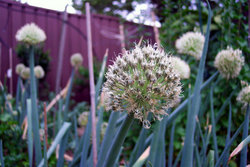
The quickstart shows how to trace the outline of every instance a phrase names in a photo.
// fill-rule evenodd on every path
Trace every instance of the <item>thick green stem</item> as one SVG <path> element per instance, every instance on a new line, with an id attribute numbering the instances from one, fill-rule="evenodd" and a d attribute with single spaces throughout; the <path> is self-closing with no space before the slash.
<path id="1" fill-rule="evenodd" d="M 242 140 L 246 139 L 248 135 L 249 123 L 250 108 L 248 104 L 246 113 L 245 118 L 243 130 L 243 133 Z M 240 167 L 244 167 L 247 166 L 247 147 L 246 147 L 242 149 L 240 161 Z"/>
<path id="2" fill-rule="evenodd" d="M 130 127 L 133 122 L 133 118 L 128 115 L 127 116 L 117 134 L 114 139 L 110 149 L 109 150 L 103 167 L 112 167 L 114 165 L 115 161 L 116 160 L 119 153 L 121 147 L 124 142 L 127 132 L 128 131 Z"/>
<path id="3" fill-rule="evenodd" d="M 41 145 L 39 131 L 39 123 L 37 105 L 37 97 L 36 86 L 34 70 L 34 46 L 31 46 L 30 49 L 29 65 L 30 67 L 30 91 L 31 95 L 32 111 L 32 121 L 33 129 L 32 127 L 34 139 L 35 145 L 35 156 L 36 164 L 39 164 L 42 158 Z"/>

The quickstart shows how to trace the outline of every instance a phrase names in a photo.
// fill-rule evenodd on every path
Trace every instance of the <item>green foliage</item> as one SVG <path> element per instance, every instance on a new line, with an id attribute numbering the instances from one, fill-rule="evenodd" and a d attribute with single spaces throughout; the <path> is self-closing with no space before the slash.
<path id="1" fill-rule="evenodd" d="M 5 165 L 6 166 L 21 166 L 28 167 L 29 165 L 29 160 L 27 154 L 27 146 L 26 142 L 21 139 L 22 135 L 22 129 L 18 126 L 18 122 L 15 121 L 10 114 L 4 113 L 0 115 L 0 133 L 1 139 L 3 142 L 3 154 Z"/>
<path id="2" fill-rule="evenodd" d="M 35 60 L 35 66 L 38 65 L 42 66 L 45 72 L 45 75 L 49 70 L 49 65 L 51 58 L 49 55 L 49 51 L 44 51 L 44 45 L 42 44 L 40 45 L 39 45 L 34 48 Z M 26 45 L 22 43 L 21 43 L 17 45 L 16 50 L 17 55 L 20 60 L 25 66 L 29 66 L 29 51 Z"/>
<path id="3" fill-rule="evenodd" d="M 240 92 L 240 81 L 243 80 L 250 83 L 249 63 L 250 59 L 249 58 L 250 49 L 248 46 L 247 40 L 248 32 L 247 15 L 248 5 L 247 0 L 241 0 L 237 3 L 232 0 L 222 0 L 220 1 L 210 1 L 211 7 L 213 11 L 213 16 L 210 29 L 211 33 L 206 64 L 206 69 L 204 75 L 204 80 L 214 73 L 215 69 L 213 63 L 215 57 L 218 52 L 228 46 L 241 49 L 245 58 L 245 65 L 242 69 L 240 74 L 237 79 L 227 81 L 226 79 L 221 79 L 214 89 L 214 111 L 216 116 L 220 108 L 224 103 L 232 91 Z M 160 36 L 162 44 L 166 50 L 171 51 L 174 55 L 178 55 L 175 48 L 175 41 L 184 33 L 190 31 L 200 31 L 198 9 L 193 9 L 192 6 L 191 1 L 181 0 L 176 1 L 172 0 L 166 0 L 160 2 L 166 5 L 165 6 L 160 13 L 163 19 Z M 225 145 L 225 139 L 228 122 L 227 115 L 228 106 L 226 106 L 225 112 L 224 112 L 216 125 L 217 141 L 219 152 L 221 152 Z M 183 135 L 186 115 L 184 112 L 176 119 L 176 136 L 174 144 L 174 149 L 178 151 L 175 152 L 175 158 L 178 153 L 181 148 L 181 143 L 183 139 Z M 244 115 L 241 110 L 241 106 L 236 102 L 236 98 L 237 92 L 232 97 L 232 116 L 233 118 L 232 131 L 235 131 L 240 125 L 244 119 Z M 183 93 L 184 97 L 187 97 L 188 84 L 194 84 L 195 76 L 197 72 L 197 63 L 194 59 L 187 56 L 180 56 L 189 63 L 191 70 L 191 76 L 189 80 L 183 81 Z M 208 14 L 208 12 L 204 4 L 205 1 L 201 1 L 202 10 L 201 15 L 203 26 L 203 33 L 206 21 Z M 207 99 L 206 98 L 210 91 L 206 90 L 202 95 L 201 106 L 206 106 Z M 240 138 L 237 138 L 233 146 L 240 142 Z M 201 123 L 201 127 L 207 126 L 205 123 Z M 210 138 L 210 143 L 212 143 L 212 138 Z M 205 112 L 210 112 L 209 110 Z"/>
<path id="4" fill-rule="evenodd" d="M 94 13 L 104 14 L 114 16 L 120 16 L 120 13 L 118 12 L 127 11 L 131 11 L 133 10 L 132 3 L 135 0 L 129 0 L 125 2 L 127 3 L 123 3 L 119 1 L 107 0 L 104 1 L 100 0 L 72 0 L 73 4 L 73 7 L 78 10 L 79 10 L 83 13 L 85 13 L 85 5 L 83 5 L 87 2 L 89 2 L 91 7 L 92 7 Z M 113 3 L 116 2 L 118 3 Z"/>

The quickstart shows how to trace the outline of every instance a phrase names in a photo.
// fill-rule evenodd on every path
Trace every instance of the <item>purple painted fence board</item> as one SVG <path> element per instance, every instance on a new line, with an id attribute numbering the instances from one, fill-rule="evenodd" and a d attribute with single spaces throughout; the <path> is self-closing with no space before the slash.
<path id="1" fill-rule="evenodd" d="M 51 92 L 55 90 L 56 74 L 58 60 L 59 44 L 60 36 L 62 28 L 62 22 L 63 12 L 61 12 L 35 7 L 8 0 L 0 0 L 0 41 L 2 45 L 2 54 L 0 67 L 1 69 L 0 80 L 3 82 L 9 67 L 9 58 L 8 53 L 9 48 L 15 49 L 17 43 L 15 39 L 15 34 L 20 27 L 27 23 L 34 22 L 44 30 L 47 36 L 47 38 L 44 49 L 49 50 L 51 58 L 50 70 L 46 77 L 46 82 L 49 84 Z M 121 51 L 121 44 L 119 39 L 114 37 L 115 34 L 119 36 L 119 19 L 114 17 L 101 15 L 92 14 L 91 19 L 92 23 L 93 55 L 101 62 L 106 49 L 109 48 L 109 53 L 108 66 L 115 58 Z M 65 86 L 69 78 L 71 72 L 70 57 L 73 53 L 80 52 L 84 58 L 83 66 L 88 67 L 87 54 L 86 27 L 85 20 L 85 15 L 69 14 L 68 15 L 66 38 L 64 52 L 63 69 L 61 83 L 60 82 L 61 88 Z M 125 31 L 135 32 L 125 37 L 127 39 L 131 42 L 138 42 L 139 38 L 132 38 L 129 36 L 135 35 L 138 25 L 130 22 L 124 22 Z M 89 88 L 87 87 L 77 91 L 76 96 L 78 100 L 89 100 Z M 144 38 L 154 43 L 153 27 L 144 26 L 145 32 L 149 32 L 151 35 Z M 17 80 L 17 76 L 14 68 L 13 70 L 14 91 Z M 15 53 L 13 55 L 13 68 L 19 61 Z"/>

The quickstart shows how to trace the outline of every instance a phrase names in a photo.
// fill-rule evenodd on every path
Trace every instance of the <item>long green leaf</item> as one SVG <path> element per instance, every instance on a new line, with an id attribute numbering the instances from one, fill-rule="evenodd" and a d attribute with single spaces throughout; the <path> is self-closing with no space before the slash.
<path id="1" fill-rule="evenodd" d="M 219 111 L 216 117 L 215 124 L 217 124 L 223 114 L 223 112 L 231 100 L 232 96 L 235 94 L 236 90 L 235 88 L 235 90 L 231 92 L 229 96 L 225 101 Z"/>
<path id="2" fill-rule="evenodd" d="M 214 167 L 214 161 L 215 163 L 214 155 L 214 151 L 212 150 L 210 150 L 208 154 L 208 167 Z"/>
<path id="3" fill-rule="evenodd" d="M 133 166 L 134 167 L 142 167 L 145 162 L 147 159 L 150 153 L 150 147 L 148 147 L 139 158 L 135 163 Z"/>
<path id="4" fill-rule="evenodd" d="M 108 150 L 111 146 L 112 142 L 113 137 L 114 138 L 116 131 L 116 122 L 119 117 L 120 112 L 112 112 L 110 117 L 109 119 L 108 126 L 106 130 L 106 132 L 104 136 L 103 142 L 102 142 L 98 157 L 98 160 L 97 167 L 101 167 L 104 163 L 104 161 L 106 157 Z"/>
<path id="5" fill-rule="evenodd" d="M 232 115 L 232 111 L 231 102 L 230 100 L 229 107 L 229 111 L 228 122 L 227 135 L 226 140 L 226 144 L 224 145 L 227 145 L 228 144 L 230 139 L 231 129 Z M 226 167 L 227 165 L 227 160 L 229 156 L 229 150 L 226 154 L 225 159 L 223 163 L 223 167 Z"/>
<path id="6" fill-rule="evenodd" d="M 227 152 L 234 141 L 239 134 L 242 129 L 244 125 L 244 121 L 237 130 L 232 137 L 229 142 L 224 149 L 221 155 L 216 163 L 215 167 L 219 167 L 223 160 Z"/>
<path id="7" fill-rule="evenodd" d="M 213 97 L 213 88 L 214 88 L 213 86 L 210 90 L 210 105 L 211 117 L 212 127 L 213 143 L 215 153 L 215 157 L 216 161 L 217 161 L 219 157 L 218 152 L 217 138 L 216 133 L 216 128 L 215 119 L 214 112 Z"/>
<path id="8" fill-rule="evenodd" d="M 36 165 L 39 164 L 42 158 L 41 144 L 39 132 L 39 120 L 38 116 L 37 99 L 37 95 L 35 78 L 34 69 L 34 65 L 35 61 L 34 56 L 34 46 L 31 46 L 30 49 L 29 65 L 30 67 L 30 89 L 32 108 L 32 127 L 34 140 L 35 150 L 35 157 Z"/>
<path id="9" fill-rule="evenodd" d="M 162 165 L 166 163 L 165 160 L 165 136 L 166 126 L 167 117 L 164 117 L 162 121 L 158 122 L 154 129 L 153 138 L 151 142 L 151 146 L 149 158 L 148 159 L 150 163 L 154 166 L 164 166 L 166 165 Z M 149 166 L 149 165 L 150 164 L 146 165 Z"/>
<path id="10" fill-rule="evenodd" d="M 29 161 L 30 167 L 34 166 L 33 165 L 33 139 L 32 135 L 33 137 L 32 130 L 32 111 L 31 107 L 32 109 L 31 99 L 27 99 L 27 111 L 28 127 L 28 145 Z"/>
<path id="11" fill-rule="evenodd" d="M 43 142 L 44 146 L 44 167 L 48 167 L 47 153 L 47 150 L 46 141 L 44 138 L 44 144 Z"/>
<path id="12" fill-rule="evenodd" d="M 172 167 L 173 156 L 174 146 L 174 138 L 175 128 L 176 122 L 174 121 L 172 125 L 170 137 L 169 147 L 168 162 L 168 167 Z"/>
<path id="13" fill-rule="evenodd" d="M 125 139 L 127 132 L 132 124 L 133 122 L 133 118 L 128 115 L 127 116 L 122 125 L 118 131 L 111 145 L 111 147 L 108 152 L 103 167 L 110 167 L 114 165 L 116 159 L 122 145 Z"/>
<path id="14" fill-rule="evenodd" d="M 64 123 L 56 136 L 56 137 L 53 142 L 48 151 L 47 152 L 47 159 L 49 159 L 54 151 L 55 151 L 56 147 L 61 141 L 64 136 L 70 127 L 71 125 L 72 124 L 68 122 L 64 122 Z M 44 159 L 41 159 L 43 160 L 39 163 L 38 167 L 43 167 L 44 163 Z"/>
<path id="15" fill-rule="evenodd" d="M 249 124 L 250 108 L 248 104 L 247 109 L 247 111 L 246 112 L 244 124 L 243 131 L 242 140 L 246 139 L 248 135 L 249 125 Z M 247 166 L 247 147 L 244 147 L 241 153 L 240 163 L 240 167 L 244 167 Z"/>
<path id="16" fill-rule="evenodd" d="M 87 160 L 90 144 L 91 132 L 92 126 L 91 122 L 92 122 L 91 114 L 89 114 L 87 126 L 83 136 L 82 147 L 79 148 L 82 149 L 80 164 L 81 167 L 83 167 L 87 166 Z"/>
<path id="17" fill-rule="evenodd" d="M 67 148 L 67 145 L 69 132 L 66 132 L 66 133 L 63 137 L 60 143 L 59 154 L 58 160 L 57 163 L 57 167 L 63 167 L 64 165 L 63 166 L 64 162 L 64 154 Z"/>
<path id="18" fill-rule="evenodd" d="M 196 166 L 199 167 L 201 167 L 201 163 L 199 151 L 197 145 L 193 146 L 195 147 L 194 153 L 195 151 L 195 156 L 197 164 Z"/>
<path id="19" fill-rule="evenodd" d="M 191 111 L 188 115 L 188 118 L 186 128 L 186 133 L 185 137 L 184 146 L 182 154 L 183 154 L 181 162 L 181 167 L 192 167 L 193 165 L 193 147 L 194 143 L 195 123 L 195 118 L 197 115 L 199 110 L 200 104 L 200 91 L 203 79 L 204 71 L 205 67 L 205 63 L 207 52 L 209 40 L 210 31 L 210 27 L 212 14 L 210 6 L 208 2 L 207 2 L 209 10 L 206 35 L 204 46 L 201 59 L 200 61 L 199 68 L 195 84 L 194 93 L 194 97 L 192 101 L 192 104 Z"/>
<path id="20" fill-rule="evenodd" d="M 67 95 L 65 101 L 65 106 L 63 114 L 64 112 L 63 116 L 64 114 L 64 121 L 68 120 L 67 119 L 67 117 L 69 105 L 71 95 L 73 82 L 74 80 L 75 69 L 73 67 L 72 70 L 70 78 L 70 83 L 68 88 Z"/>
<path id="21" fill-rule="evenodd" d="M 183 146 L 177 156 L 177 158 L 176 158 L 174 163 L 173 166 L 174 167 L 176 167 L 178 164 L 182 155 L 183 150 Z"/>
<path id="22" fill-rule="evenodd" d="M 229 160 L 234 156 L 236 155 L 245 148 L 246 148 L 246 147 L 250 142 L 250 135 L 242 141 L 234 150 L 231 154 Z"/>
<path id="23" fill-rule="evenodd" d="M 199 20 L 199 24 L 201 33 L 203 33 L 203 29 L 202 18 L 202 12 L 201 1 L 200 0 L 196 0 L 197 6 L 198 6 Z"/>
<path id="24" fill-rule="evenodd" d="M 98 80 L 95 88 L 95 93 L 96 91 L 95 97 L 96 105 L 98 105 L 98 100 L 97 100 L 100 93 L 102 82 L 103 84 L 103 80 L 106 66 L 108 54 L 108 52 L 107 50 L 104 56 L 101 68 L 99 74 Z"/>
<path id="25" fill-rule="evenodd" d="M 0 154 L 1 166 L 4 167 L 5 166 L 4 162 L 3 153 L 3 145 L 2 147 L 3 143 L 2 145 L 2 140 L 0 140 Z"/>

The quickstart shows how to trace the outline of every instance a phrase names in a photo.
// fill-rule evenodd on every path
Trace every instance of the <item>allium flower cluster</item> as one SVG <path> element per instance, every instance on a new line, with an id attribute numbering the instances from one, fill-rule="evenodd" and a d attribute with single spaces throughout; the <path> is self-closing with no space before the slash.
<path id="1" fill-rule="evenodd" d="M 179 58 L 180 57 L 173 57 L 175 56 L 171 57 L 172 61 L 172 65 L 174 69 L 177 73 L 179 73 L 181 79 L 188 79 L 190 76 L 190 68 L 188 64 L 184 61 Z"/>
<path id="2" fill-rule="evenodd" d="M 237 50 L 233 50 L 233 49 L 229 47 L 225 50 L 223 50 L 218 53 L 215 59 L 214 64 L 214 65 L 219 71 L 222 76 L 227 79 L 234 78 L 238 76 L 244 63 L 244 58 L 242 55 L 242 51 L 238 49 Z"/>
<path id="3" fill-rule="evenodd" d="M 83 114 L 82 112 L 78 118 L 78 124 L 81 126 L 86 126 L 88 121 L 89 112 L 83 112 Z"/>
<path id="4" fill-rule="evenodd" d="M 82 65 L 83 59 L 82 55 L 80 53 L 76 53 L 72 55 L 71 58 L 71 65 L 76 68 L 78 68 Z"/>
<path id="5" fill-rule="evenodd" d="M 30 77 L 30 68 L 26 67 L 22 70 L 21 75 L 21 77 L 26 80 L 27 79 L 31 78 Z"/>
<path id="6" fill-rule="evenodd" d="M 250 104 L 250 85 L 245 87 L 240 91 L 240 92 L 237 97 L 237 101 L 238 101 L 244 104 L 245 105 Z"/>
<path id="7" fill-rule="evenodd" d="M 128 51 L 122 56 L 117 57 L 113 65 L 109 66 L 108 72 L 106 74 L 107 81 L 104 84 L 103 91 L 107 97 L 105 100 L 106 109 L 116 111 L 126 111 L 135 118 L 140 120 L 145 128 L 150 128 L 150 123 L 146 118 L 151 111 L 156 119 L 161 120 L 163 115 L 167 115 L 165 111 L 174 105 L 178 99 L 181 92 L 180 76 L 173 69 L 170 55 L 159 49 L 155 46 L 148 45 L 141 47 L 137 46 L 132 51 Z"/>
<path id="8" fill-rule="evenodd" d="M 23 42 L 29 45 L 34 45 L 42 42 L 46 40 L 46 37 L 45 32 L 34 23 L 30 23 L 25 25 L 18 30 L 16 34 L 16 40 L 20 42 Z"/>
<path id="9" fill-rule="evenodd" d="M 39 65 L 35 67 L 34 70 L 34 71 L 36 78 L 40 79 L 44 77 L 45 75 L 45 73 L 43 69 L 40 65 Z"/>
<path id="10" fill-rule="evenodd" d="M 195 57 L 198 61 L 201 58 L 204 44 L 205 40 L 204 34 L 203 36 L 200 32 L 188 32 L 184 34 L 176 41 L 175 45 L 177 49 L 178 53 L 185 54 Z"/>
<path id="11" fill-rule="evenodd" d="M 22 70 L 25 68 L 25 65 L 21 63 L 19 64 L 17 64 L 16 67 L 16 74 L 21 75 Z"/>

